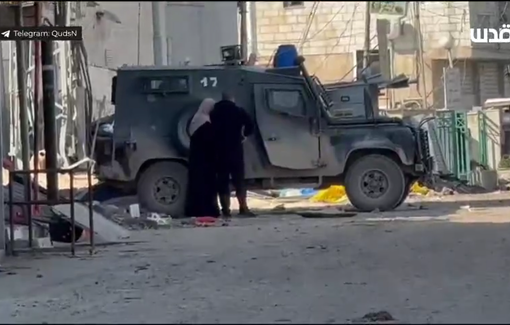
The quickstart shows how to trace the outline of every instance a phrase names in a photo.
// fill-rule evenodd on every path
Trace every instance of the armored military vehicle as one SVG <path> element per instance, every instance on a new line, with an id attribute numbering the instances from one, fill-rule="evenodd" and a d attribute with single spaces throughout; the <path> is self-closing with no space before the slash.
<path id="1" fill-rule="evenodd" d="M 256 125 L 256 134 L 245 141 L 246 181 L 249 189 L 265 189 L 310 187 L 322 188 L 335 184 L 344 184 L 351 203 L 360 211 L 391 210 L 400 205 L 408 195 L 412 183 L 426 175 L 431 166 L 426 133 L 397 119 L 381 117 L 377 115 L 379 83 L 368 80 L 352 83 L 325 86 L 316 78 L 308 73 L 302 57 L 298 57 L 295 67 L 267 68 L 243 65 L 239 60 L 238 46 L 223 47 L 224 61 L 221 65 L 190 67 L 121 67 L 112 81 L 112 102 L 115 106 L 115 114 L 100 123 L 108 123 L 110 131 L 99 124 L 95 154 L 98 178 L 122 187 L 136 189 L 141 203 L 151 210 L 177 216 L 182 215 L 187 183 L 186 160 L 189 148 L 188 126 L 201 101 L 207 97 L 220 99 L 222 92 L 227 90 L 235 95 L 237 103 L 251 115 Z M 400 78 L 396 84 L 407 87 L 407 79 Z M 391 88 L 395 83 L 385 82 L 384 87 Z"/>

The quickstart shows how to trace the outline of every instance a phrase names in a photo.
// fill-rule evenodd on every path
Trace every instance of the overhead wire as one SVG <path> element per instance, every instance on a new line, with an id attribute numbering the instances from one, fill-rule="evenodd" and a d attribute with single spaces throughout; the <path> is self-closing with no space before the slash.
<path id="1" fill-rule="evenodd" d="M 467 59 L 461 60 L 452 57 L 452 68 L 455 68 L 460 62 L 464 62 L 464 66 L 462 70 L 461 85 L 462 86 L 466 80 L 467 70 Z M 444 88 L 444 73 L 441 77 L 441 83 L 425 94 L 425 98 L 428 102 L 428 98 L 441 88 Z M 466 22 L 466 18 L 467 14 L 466 10 L 463 10 L 463 14 L 460 18 L 461 24 L 460 22 L 459 39 L 464 31 L 464 26 Z M 428 68 L 432 73 L 433 71 L 431 66 L 425 62 L 423 69 Z M 443 17 L 447 17 L 450 22 L 451 19 L 450 11 L 446 11 L 449 13 Z M 438 102 L 438 98 L 431 104 L 433 108 Z M 448 8 L 455 8 L 455 6 L 448 2 Z"/>
<path id="2" fill-rule="evenodd" d="M 304 43 L 305 42 L 306 42 L 309 31 L 316 14 L 319 4 L 320 6 L 320 1 L 314 1 L 307 19 L 306 25 L 301 37 L 297 43 L 301 44 L 300 45 L 300 50 Z M 277 51 L 277 49 L 275 49 L 269 58 L 268 62 L 267 63 L 267 68 L 270 65 Z"/>
<path id="3" fill-rule="evenodd" d="M 353 28 L 353 20 L 359 6 L 359 4 L 356 4 L 354 8 L 351 16 L 345 24 L 345 28 L 344 29 L 337 38 L 337 42 L 333 45 L 332 49 L 323 59 L 318 67 L 316 67 L 314 74 L 321 68 L 328 59 L 334 52 L 334 48 L 339 45 L 343 38 L 345 33 L 349 27 Z M 350 38 L 351 40 L 352 38 L 352 34 Z M 349 43 L 350 45 L 350 41 L 349 39 Z"/>
<path id="4" fill-rule="evenodd" d="M 335 19 L 341 12 L 345 6 L 344 3 L 336 12 L 331 18 L 328 22 L 325 23 L 323 27 L 319 29 L 316 33 L 311 36 L 310 39 L 313 39 L 322 33 Z"/>
<path id="5" fill-rule="evenodd" d="M 313 21 L 315 18 L 318 9 L 320 5 L 320 1 L 314 1 L 309 15 L 307 19 L 307 23 L 304 31 L 301 37 L 301 41 L 299 43 L 299 51 L 301 52 L 304 44 L 307 40 Z"/>
<path id="6" fill-rule="evenodd" d="M 359 31 L 361 32 L 358 32 L 342 36 L 345 38 L 348 37 L 361 36 L 365 34 L 364 31 Z M 338 36 L 331 36 L 333 37 L 328 37 L 320 38 L 321 41 L 334 40 L 338 40 Z M 301 40 L 299 39 L 286 39 L 285 42 L 293 43 L 298 42 Z M 263 43 L 268 44 L 279 44 L 283 41 L 266 41 Z M 310 37 L 307 41 L 311 41 L 315 38 Z"/>
<path id="7" fill-rule="evenodd" d="M 339 79 L 335 80 L 338 81 L 340 81 L 344 79 L 347 75 L 351 74 L 358 66 L 363 64 L 363 62 L 364 58 L 359 59 L 354 66 L 345 74 Z M 374 50 L 378 48 L 378 45 L 373 45 L 375 46 L 371 48 L 370 51 Z M 369 66 L 365 67 L 359 72 L 361 73 L 365 71 L 365 70 L 369 68 Z M 371 37 L 371 41 L 375 39 L 376 39 L 377 36 L 375 35 Z"/>
<path id="8" fill-rule="evenodd" d="M 419 13 L 414 6 L 415 3 L 411 3 L 413 4 L 409 9 L 410 14 L 413 19 L 414 24 L 415 23 L 414 29 L 416 30 L 417 34 L 415 45 L 416 49 L 415 54 L 415 60 L 416 78 L 418 85 L 422 82 L 421 78 L 425 75 L 424 68 L 422 64 L 422 56 L 424 55 L 423 50 L 423 44 L 421 30 L 421 22 L 419 18 Z M 421 91 L 419 86 L 415 88 L 419 95 L 422 96 Z M 425 90 L 425 106 L 426 104 L 426 95 L 427 91 Z M 425 83 L 422 84 L 425 89 Z M 420 6 L 419 2 L 417 5 Z"/>

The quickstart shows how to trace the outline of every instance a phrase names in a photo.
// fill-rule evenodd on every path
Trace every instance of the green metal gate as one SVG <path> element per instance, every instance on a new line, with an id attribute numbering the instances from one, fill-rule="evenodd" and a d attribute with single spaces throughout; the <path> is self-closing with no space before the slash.
<path id="1" fill-rule="evenodd" d="M 487 129 L 488 131 L 487 122 L 487 118 L 484 112 L 480 111 L 477 114 L 478 127 L 479 137 L 478 141 L 479 159 L 478 163 L 479 163 L 483 166 L 488 166 L 489 159 L 488 158 L 488 140 Z"/>
<path id="2" fill-rule="evenodd" d="M 470 133 L 467 124 L 467 113 L 463 112 L 457 112 L 449 110 L 438 111 L 436 121 L 437 133 L 439 145 L 447 168 L 450 174 L 452 174 L 459 179 L 468 181 L 471 175 L 470 158 Z"/>

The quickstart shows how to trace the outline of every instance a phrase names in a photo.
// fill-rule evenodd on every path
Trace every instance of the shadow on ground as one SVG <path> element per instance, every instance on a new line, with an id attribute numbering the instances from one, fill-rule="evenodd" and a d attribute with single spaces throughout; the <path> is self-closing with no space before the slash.
<path id="1" fill-rule="evenodd" d="M 7 323 L 243 323 L 289 323 L 326 324 L 350 322 L 370 312 L 387 311 L 400 323 L 506 323 L 510 316 L 508 287 L 510 262 L 508 247 L 510 236 L 510 224 L 462 224 L 446 222 L 415 222 L 353 223 L 340 219 L 312 219 L 296 218 L 271 218 L 266 222 L 253 226 L 184 229 L 179 231 L 144 231 L 133 234 L 145 243 L 99 249 L 97 255 L 71 259 L 64 255 L 46 255 L 39 259 L 30 259 L 26 255 L 4 263 L 0 277 L 0 319 Z"/>
<path id="2" fill-rule="evenodd" d="M 259 214 L 266 215 L 273 215 L 296 214 L 306 217 L 329 218 L 346 218 L 360 216 L 379 215 L 377 216 L 396 218 L 424 217 L 429 218 L 440 218 L 467 212 L 480 214 L 489 212 L 488 210 L 496 209 L 498 212 L 502 208 L 509 208 L 508 215 L 509 223 L 510 221 L 510 201 L 510 192 L 502 195 L 498 194 L 496 195 L 486 194 L 472 195 L 466 199 L 466 195 L 461 195 L 457 200 L 456 196 L 444 197 L 422 198 L 418 197 L 412 198 L 395 210 L 382 212 L 376 211 L 369 213 L 365 213 L 359 212 L 350 205 L 338 204 L 315 206 L 297 206 L 290 208 L 285 208 L 285 202 L 277 206 L 270 209 L 259 208 L 254 210 Z"/>

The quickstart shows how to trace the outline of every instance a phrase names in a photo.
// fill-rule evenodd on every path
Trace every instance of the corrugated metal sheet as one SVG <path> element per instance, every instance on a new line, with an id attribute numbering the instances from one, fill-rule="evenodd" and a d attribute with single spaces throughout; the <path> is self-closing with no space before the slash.
<path id="1" fill-rule="evenodd" d="M 475 106 L 476 97 L 474 90 L 475 89 L 474 84 L 474 73 L 471 66 L 467 64 L 459 64 L 458 67 L 460 69 L 461 81 L 461 88 L 462 100 L 464 107 L 469 108 Z"/>
<path id="2" fill-rule="evenodd" d="M 171 43 L 171 58 L 172 64 L 184 63 L 188 57 L 193 65 L 197 65 L 212 64 L 221 62 L 221 57 L 220 46 L 238 44 L 238 32 L 237 23 L 238 11 L 236 2 L 217 1 L 219 2 L 195 2 L 190 4 L 189 2 L 169 2 L 167 8 L 167 19 L 166 23 L 167 31 L 167 35 L 170 39 Z"/>
<path id="3" fill-rule="evenodd" d="M 473 79 L 473 72 L 471 67 L 469 64 L 465 64 L 465 62 L 459 62 L 454 66 L 460 70 L 461 82 L 461 89 L 463 106 L 467 108 L 475 105 L 475 95 Z M 448 60 L 434 60 L 432 67 L 433 71 L 433 75 L 442 77 L 435 78 L 438 84 L 435 85 L 438 91 L 434 91 L 434 100 L 436 108 L 444 108 L 444 98 L 443 75 L 443 69 L 448 66 Z"/>
<path id="4" fill-rule="evenodd" d="M 487 99 L 501 97 L 498 85 L 499 75 L 500 71 L 499 71 L 497 63 L 487 62 L 479 62 L 477 65 L 479 78 L 480 100 L 482 105 Z"/>
<path id="5" fill-rule="evenodd" d="M 510 77 L 505 75 L 503 79 L 504 85 L 504 97 L 510 97 Z"/>
<path id="6" fill-rule="evenodd" d="M 90 63 L 97 66 L 116 68 L 125 64 L 130 65 L 136 65 L 139 61 L 141 65 L 150 65 L 154 63 L 153 56 L 153 45 L 152 12 L 151 2 L 118 2 L 100 1 L 98 7 L 92 7 L 86 6 L 85 2 L 80 2 L 80 16 L 78 22 L 83 28 L 84 41 L 87 49 Z M 238 44 L 238 33 L 237 22 L 238 18 L 237 2 L 217 1 L 214 2 L 167 2 L 166 36 L 171 40 L 172 58 L 173 63 L 178 63 L 188 57 L 192 58 L 192 64 L 201 64 L 218 63 L 220 59 L 220 46 Z M 106 10 L 118 17 L 120 23 L 97 18 L 95 13 L 99 10 Z M 138 58 L 138 28 L 140 36 L 140 55 Z"/>
<path id="7" fill-rule="evenodd" d="M 204 44 L 204 5 L 192 5 L 169 2 L 167 9 L 167 20 L 166 25 L 171 43 L 171 63 L 174 65 L 183 65 L 188 59 L 194 65 L 205 61 Z M 181 32 L 185 30 L 187 32 Z"/>

